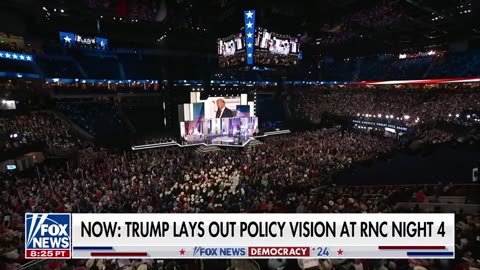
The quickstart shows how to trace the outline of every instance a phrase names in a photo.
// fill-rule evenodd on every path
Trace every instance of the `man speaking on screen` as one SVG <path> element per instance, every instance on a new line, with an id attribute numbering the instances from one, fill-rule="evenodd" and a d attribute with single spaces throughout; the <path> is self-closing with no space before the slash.
<path id="1" fill-rule="evenodd" d="M 226 118 L 233 117 L 233 112 L 225 106 L 225 100 L 221 98 L 219 99 L 217 99 L 216 103 L 217 107 L 216 118 Z"/>

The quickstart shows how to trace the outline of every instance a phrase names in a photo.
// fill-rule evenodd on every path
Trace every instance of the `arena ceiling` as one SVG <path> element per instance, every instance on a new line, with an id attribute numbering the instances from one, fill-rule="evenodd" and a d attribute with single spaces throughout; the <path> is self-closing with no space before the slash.
<path id="1" fill-rule="evenodd" d="M 272 1 L 258 1 L 256 9 L 261 11 L 258 25 L 263 24 L 275 31 L 293 34 L 301 34 L 303 42 L 324 51 L 347 50 L 355 51 L 362 50 L 401 50 L 443 45 L 453 42 L 476 39 L 480 29 L 480 24 L 476 16 L 478 12 L 478 1 L 468 0 L 395 0 L 391 1 L 371 0 L 350 0 L 304 1 L 309 3 L 301 5 L 298 1 Z M 364 24 L 359 23 L 363 17 L 368 17 L 369 11 L 373 13 L 371 21 Z M 236 12 L 244 8 L 239 1 L 233 1 L 239 3 Z M 374 13 L 379 9 L 385 11 L 385 15 Z M 384 22 L 383 18 L 391 19 Z"/>
<path id="2" fill-rule="evenodd" d="M 43 4 L 49 11 L 49 22 L 56 21 L 53 27 L 60 25 L 66 28 L 79 28 L 78 32 L 95 31 L 96 25 L 95 21 L 100 17 L 109 35 L 121 37 L 139 38 L 144 37 L 152 40 L 175 31 L 194 30 L 204 30 L 199 32 L 190 31 L 189 35 L 199 36 L 210 47 L 216 38 L 239 32 L 243 24 L 242 11 L 246 9 L 257 9 L 257 25 L 279 33 L 300 36 L 304 46 L 320 52 L 356 52 L 372 50 L 402 50 L 412 48 L 445 45 L 452 42 L 477 39 L 480 29 L 480 21 L 474 19 L 478 13 L 479 1 L 471 0 L 326 0 L 319 1 L 261 0 L 255 1 L 233 0 L 117 0 L 80 0 L 76 1 L 56 0 L 44 0 Z M 121 3 L 128 6 L 130 2 L 154 2 L 158 15 L 151 20 L 138 22 L 125 19 L 121 22 L 116 17 Z M 20 2 L 23 10 L 29 3 L 38 10 L 38 2 L 24 0 Z M 91 8 L 91 2 L 98 2 L 99 8 Z M 46 16 L 45 11 L 40 9 L 42 19 Z M 18 1 L 6 0 L 12 6 Z M 55 7 L 58 12 L 52 12 Z"/>

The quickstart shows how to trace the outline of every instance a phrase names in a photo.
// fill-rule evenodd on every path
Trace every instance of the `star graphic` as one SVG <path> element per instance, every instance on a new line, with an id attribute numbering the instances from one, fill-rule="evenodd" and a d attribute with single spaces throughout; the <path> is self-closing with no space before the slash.
<path id="1" fill-rule="evenodd" d="M 252 11 L 248 11 L 246 14 L 247 18 L 253 18 L 254 13 Z"/>
<path id="2" fill-rule="evenodd" d="M 15 54 L 13 54 L 13 58 L 16 59 L 19 57 Z"/>
<path id="3" fill-rule="evenodd" d="M 252 54 L 250 53 L 249 52 L 248 57 L 252 57 Z"/>
<path id="4" fill-rule="evenodd" d="M 70 43 L 71 39 L 69 36 L 65 36 L 64 38 L 65 42 Z"/>
<path id="5" fill-rule="evenodd" d="M 247 37 L 250 38 L 252 38 L 253 34 L 249 32 L 248 34 L 247 32 Z"/>
<path id="6" fill-rule="evenodd" d="M 252 43 L 248 43 L 247 46 L 249 48 L 251 48 L 252 47 Z"/>
<path id="7" fill-rule="evenodd" d="M 4 54 L 2 53 L 0 53 L 0 57 L 2 57 L 3 59 Z"/>
<path id="8" fill-rule="evenodd" d="M 32 57 L 28 56 L 25 58 L 29 61 L 32 59 L 30 58 Z"/>
<path id="9" fill-rule="evenodd" d="M 247 25 L 247 28 L 252 28 L 253 27 L 253 23 L 249 22 L 245 25 Z"/>
<path id="10" fill-rule="evenodd" d="M 342 249 L 338 249 L 340 250 L 337 250 L 337 255 L 342 256 L 343 256 L 344 251 Z"/>
<path id="11" fill-rule="evenodd" d="M 183 248 L 179 251 L 180 255 L 185 255 L 186 252 Z"/>
<path id="12" fill-rule="evenodd" d="M 20 59 L 23 60 L 26 58 L 22 55 L 20 55 Z"/>
<path id="13" fill-rule="evenodd" d="M 8 53 L 5 54 L 6 58 L 10 58 L 10 54 Z"/>

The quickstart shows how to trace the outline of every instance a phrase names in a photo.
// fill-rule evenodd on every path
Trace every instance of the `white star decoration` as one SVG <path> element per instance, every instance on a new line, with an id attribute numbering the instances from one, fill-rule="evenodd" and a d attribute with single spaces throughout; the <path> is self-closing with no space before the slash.
<path id="1" fill-rule="evenodd" d="M 71 38 L 68 37 L 70 36 L 65 36 L 64 38 L 65 42 L 70 43 L 71 39 Z"/>
<path id="2" fill-rule="evenodd" d="M 22 55 L 20 55 L 20 59 L 23 60 L 26 58 Z"/>
<path id="3" fill-rule="evenodd" d="M 247 58 L 248 64 L 252 64 L 253 60 L 253 53 L 252 49 L 253 45 L 253 41 L 252 39 L 254 36 L 254 31 L 252 30 L 254 25 L 254 18 L 253 16 L 255 15 L 254 11 L 250 10 L 249 10 L 244 13 L 246 17 L 245 22 L 246 42 L 248 42 L 247 45 Z"/>
<path id="4" fill-rule="evenodd" d="M 2 57 L 3 59 L 4 54 L 2 53 L 0 53 L 0 57 Z"/>
<path id="5" fill-rule="evenodd" d="M 28 56 L 25 58 L 29 61 L 32 59 L 30 58 L 32 57 Z"/>
<path id="6" fill-rule="evenodd" d="M 10 54 L 8 53 L 5 54 L 6 58 L 10 58 Z"/>
<path id="7" fill-rule="evenodd" d="M 19 57 L 15 54 L 13 54 L 13 58 L 16 59 Z"/>

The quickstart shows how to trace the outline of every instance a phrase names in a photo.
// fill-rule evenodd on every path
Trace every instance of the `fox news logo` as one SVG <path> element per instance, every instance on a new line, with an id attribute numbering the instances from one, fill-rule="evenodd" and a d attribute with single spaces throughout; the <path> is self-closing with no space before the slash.
<path id="1" fill-rule="evenodd" d="M 222 257 L 235 257 L 246 256 L 247 253 L 245 248 L 229 248 L 231 247 L 223 248 L 212 248 L 198 247 L 194 247 L 193 254 L 194 257 L 217 257 L 215 256 Z"/>
<path id="2" fill-rule="evenodd" d="M 25 214 L 25 242 L 26 258 L 70 258 L 71 242 L 70 234 L 71 224 L 70 214 Z"/>

